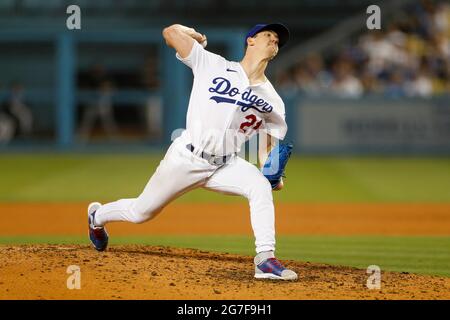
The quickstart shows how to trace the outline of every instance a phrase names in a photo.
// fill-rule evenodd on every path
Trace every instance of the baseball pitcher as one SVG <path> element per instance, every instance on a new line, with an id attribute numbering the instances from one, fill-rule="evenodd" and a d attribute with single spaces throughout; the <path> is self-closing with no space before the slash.
<path id="1" fill-rule="evenodd" d="M 193 29 L 177 24 L 165 28 L 162 33 L 167 45 L 176 50 L 176 58 L 193 70 L 194 80 L 187 112 L 186 129 L 171 145 L 141 194 L 137 198 L 120 200 L 102 205 L 96 201 L 88 206 L 89 235 L 93 246 L 99 251 L 105 250 L 108 243 L 108 234 L 104 225 L 114 221 L 126 221 L 134 223 L 142 223 L 153 218 L 169 203 L 186 192 L 200 187 L 220 193 L 244 196 L 249 200 L 251 223 L 255 238 L 256 253 L 255 260 L 255 278 L 264 279 L 297 280 L 297 273 L 286 268 L 274 257 L 275 243 L 274 210 L 272 191 L 283 188 L 282 177 L 293 145 L 273 142 L 284 139 L 287 129 L 284 103 L 265 75 L 266 66 L 277 55 L 278 51 L 289 40 L 289 31 L 283 24 L 256 24 L 243 39 L 246 46 L 244 58 L 239 62 L 230 61 L 205 49 L 207 42 L 206 36 Z M 260 144 L 258 152 L 259 168 L 237 156 L 242 144 L 258 132 L 265 135 L 267 143 Z"/>

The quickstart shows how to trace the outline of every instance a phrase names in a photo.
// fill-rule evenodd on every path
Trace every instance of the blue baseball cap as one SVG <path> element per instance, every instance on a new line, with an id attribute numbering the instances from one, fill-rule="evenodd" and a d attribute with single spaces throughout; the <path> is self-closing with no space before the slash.
<path id="1" fill-rule="evenodd" d="M 248 37 L 253 37 L 259 32 L 268 30 L 273 31 L 278 35 L 279 40 L 278 47 L 280 48 L 282 47 L 288 42 L 289 38 L 289 31 L 287 27 L 282 24 L 278 23 L 273 23 L 269 24 L 258 24 L 253 27 L 247 34 L 245 38 L 245 45 Z"/>

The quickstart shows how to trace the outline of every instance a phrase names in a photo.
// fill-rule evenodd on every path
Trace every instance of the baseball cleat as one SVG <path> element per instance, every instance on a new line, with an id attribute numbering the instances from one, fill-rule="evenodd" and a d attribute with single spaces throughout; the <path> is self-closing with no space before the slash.
<path id="1" fill-rule="evenodd" d="M 297 280 L 298 276 L 294 271 L 284 268 L 280 262 L 275 258 L 268 258 L 255 266 L 255 278 L 260 279 L 288 280 Z"/>
<path id="2" fill-rule="evenodd" d="M 107 248 L 108 242 L 109 237 L 105 227 L 98 227 L 94 225 L 96 211 L 102 206 L 99 202 L 92 202 L 88 207 L 88 214 L 89 236 L 90 240 L 92 244 L 97 251 L 103 251 Z"/>

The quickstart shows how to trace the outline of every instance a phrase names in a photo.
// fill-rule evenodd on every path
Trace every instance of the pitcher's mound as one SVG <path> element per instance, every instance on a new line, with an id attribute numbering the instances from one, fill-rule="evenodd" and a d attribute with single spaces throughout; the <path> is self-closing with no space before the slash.
<path id="1" fill-rule="evenodd" d="M 192 249 L 129 245 L 125 246 L 111 246 L 106 252 L 100 253 L 88 246 L 72 245 L 26 245 L 22 246 L 0 246 L 0 299 L 209 299 L 253 299 L 257 300 L 264 299 L 450 299 L 450 278 L 417 275 L 405 273 L 381 272 L 381 288 L 369 290 L 367 286 L 368 274 L 363 270 L 354 268 L 285 260 L 285 266 L 297 272 L 300 278 L 296 282 L 253 279 L 253 257 L 209 252 Z"/>

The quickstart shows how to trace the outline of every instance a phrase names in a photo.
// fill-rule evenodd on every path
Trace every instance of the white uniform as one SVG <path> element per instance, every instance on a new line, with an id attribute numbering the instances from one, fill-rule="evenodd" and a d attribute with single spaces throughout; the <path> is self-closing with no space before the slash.
<path id="1" fill-rule="evenodd" d="M 251 86 L 249 80 L 240 63 L 229 61 L 204 49 L 199 43 L 195 42 L 189 56 L 183 59 L 177 55 L 176 57 L 192 69 L 194 76 L 194 80 L 187 115 L 186 130 L 173 142 L 140 196 L 134 199 L 124 199 L 104 205 L 97 210 L 95 223 L 100 226 L 113 221 L 127 221 L 135 223 L 141 223 L 155 217 L 167 204 L 187 191 L 200 187 L 221 193 L 245 196 L 249 200 L 251 215 L 251 222 L 255 237 L 256 252 L 275 250 L 274 210 L 271 185 L 258 168 L 236 155 L 243 143 L 261 128 L 280 140 L 284 139 L 287 129 L 284 104 L 269 81 Z M 205 160 L 204 154 L 219 156 L 229 155 L 229 160 L 224 164 Z"/>

